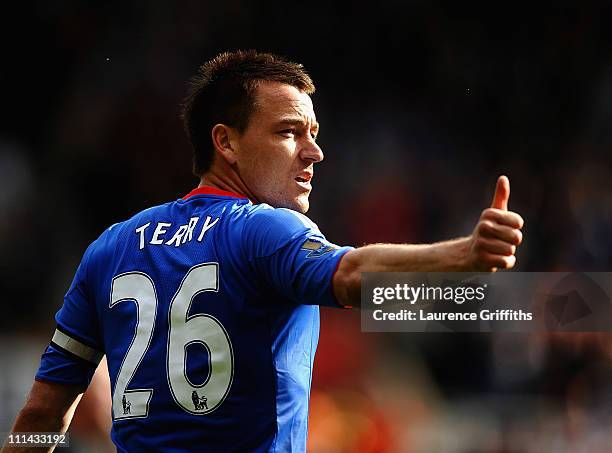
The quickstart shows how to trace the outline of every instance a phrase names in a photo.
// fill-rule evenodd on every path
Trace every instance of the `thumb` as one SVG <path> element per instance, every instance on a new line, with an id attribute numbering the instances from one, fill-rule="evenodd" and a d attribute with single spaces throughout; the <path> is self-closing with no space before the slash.
<path id="1" fill-rule="evenodd" d="M 509 179 L 505 176 L 500 176 L 497 181 L 496 188 L 493 200 L 491 207 L 502 210 L 507 211 L 508 207 L 508 202 L 510 194 L 510 186 Z"/>

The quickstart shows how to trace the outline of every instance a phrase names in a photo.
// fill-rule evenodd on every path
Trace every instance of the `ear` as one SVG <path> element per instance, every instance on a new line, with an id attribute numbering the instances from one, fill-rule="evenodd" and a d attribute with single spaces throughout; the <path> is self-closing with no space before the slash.
<path id="1" fill-rule="evenodd" d="M 217 124 L 212 128 L 211 135 L 212 141 L 216 151 L 229 165 L 235 164 L 237 160 L 237 140 L 238 134 L 235 129 L 223 124 Z"/>

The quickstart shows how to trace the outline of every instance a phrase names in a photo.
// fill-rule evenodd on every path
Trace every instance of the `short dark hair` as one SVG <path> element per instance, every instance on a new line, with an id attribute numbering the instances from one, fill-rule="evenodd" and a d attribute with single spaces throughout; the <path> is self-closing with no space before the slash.
<path id="1" fill-rule="evenodd" d="M 214 150 L 210 135 L 213 127 L 220 123 L 236 128 L 241 134 L 247 128 L 250 117 L 255 107 L 255 95 L 258 84 L 263 81 L 279 82 L 291 85 L 308 94 L 315 92 L 315 86 L 301 64 L 294 63 L 276 55 L 249 50 L 240 51 L 224 52 L 200 66 L 196 75 L 191 78 L 188 93 L 185 99 L 181 115 L 185 130 L 193 148 L 193 171 L 196 176 L 200 176 L 208 170 L 213 162 Z"/>

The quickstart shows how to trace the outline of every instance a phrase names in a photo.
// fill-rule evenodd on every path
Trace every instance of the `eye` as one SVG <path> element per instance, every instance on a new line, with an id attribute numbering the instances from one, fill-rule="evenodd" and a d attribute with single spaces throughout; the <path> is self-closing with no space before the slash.
<path id="1" fill-rule="evenodd" d="M 311 136 L 314 141 L 316 141 L 318 136 L 318 134 L 316 133 L 311 133 Z"/>
<path id="2" fill-rule="evenodd" d="M 280 135 L 287 136 L 294 135 L 296 134 L 296 130 L 292 128 L 290 129 L 285 129 L 278 132 Z"/>

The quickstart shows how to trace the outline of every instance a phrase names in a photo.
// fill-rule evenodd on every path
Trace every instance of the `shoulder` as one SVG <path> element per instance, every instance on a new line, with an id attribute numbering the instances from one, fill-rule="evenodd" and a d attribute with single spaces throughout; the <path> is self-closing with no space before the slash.
<path id="1" fill-rule="evenodd" d="M 243 232 L 243 242 L 249 251 L 247 255 L 257 257 L 268 256 L 294 241 L 311 236 L 323 237 L 317 225 L 306 216 L 293 210 L 282 208 L 275 208 L 265 203 L 249 207 L 244 213 Z"/>
<path id="2" fill-rule="evenodd" d="M 275 208 L 267 204 L 263 203 L 251 207 L 246 214 L 245 220 L 249 221 L 252 227 L 260 227 L 272 230 L 280 230 L 280 232 L 289 231 L 293 231 L 297 232 L 305 230 L 309 230 L 320 233 L 318 226 L 305 215 L 293 210 L 285 208 Z"/>

